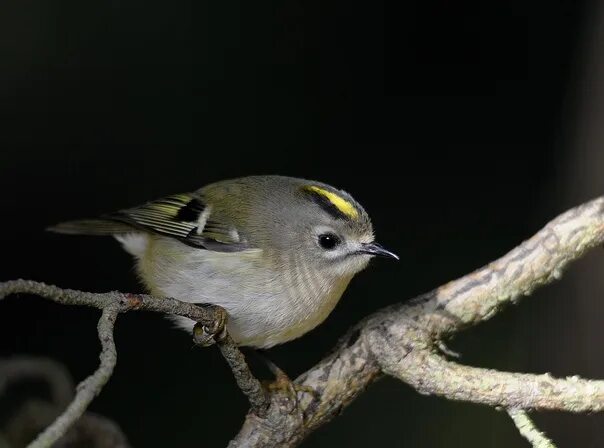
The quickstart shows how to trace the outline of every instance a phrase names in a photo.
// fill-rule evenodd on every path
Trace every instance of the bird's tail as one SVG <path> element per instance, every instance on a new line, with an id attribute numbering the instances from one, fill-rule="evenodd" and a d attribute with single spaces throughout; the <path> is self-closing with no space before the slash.
<path id="1" fill-rule="evenodd" d="M 87 219 L 83 220 L 78 220 L 63 222 L 47 228 L 48 231 L 64 234 L 105 236 L 110 235 L 116 235 L 130 233 L 134 231 L 133 227 L 127 224 L 106 219 Z"/>

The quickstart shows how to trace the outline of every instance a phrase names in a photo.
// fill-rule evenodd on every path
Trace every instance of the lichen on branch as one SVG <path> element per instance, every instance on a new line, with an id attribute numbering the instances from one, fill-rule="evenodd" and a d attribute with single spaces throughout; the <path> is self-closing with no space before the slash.
<path id="1" fill-rule="evenodd" d="M 557 379 L 547 374 L 541 375 L 503 372 L 462 365 L 444 358 L 442 339 L 490 318 L 509 304 L 528 296 L 537 288 L 558 279 L 565 268 L 587 251 L 604 243 L 604 196 L 570 210 L 553 220 L 535 235 L 499 259 L 476 271 L 407 302 L 381 310 L 363 320 L 346 334 L 332 353 L 295 380 L 295 398 L 279 388 L 264 390 L 250 371 L 242 354 L 225 333 L 215 338 L 240 387 L 250 400 L 251 408 L 239 433 L 230 443 L 231 447 L 267 447 L 296 445 L 315 429 L 328 422 L 379 377 L 389 375 L 408 383 L 420 392 L 507 409 L 524 437 L 535 446 L 554 446 L 534 426 L 525 413 L 525 409 L 552 409 L 573 412 L 598 412 L 604 410 L 604 381 L 582 379 L 575 377 Z M 217 307 L 200 307 L 173 299 L 118 293 L 96 294 L 58 288 L 33 281 L 17 280 L 0 283 L 0 298 L 16 293 L 36 294 L 62 304 L 93 306 L 103 311 L 99 325 L 99 336 L 103 345 L 99 369 L 83 383 L 68 408 L 37 440 L 37 448 L 51 446 L 83 412 L 111 375 L 116 356 L 112 335 L 115 319 L 119 313 L 134 310 L 144 310 L 189 317 L 204 328 L 217 329 L 217 322 L 224 322 L 224 310 Z"/>

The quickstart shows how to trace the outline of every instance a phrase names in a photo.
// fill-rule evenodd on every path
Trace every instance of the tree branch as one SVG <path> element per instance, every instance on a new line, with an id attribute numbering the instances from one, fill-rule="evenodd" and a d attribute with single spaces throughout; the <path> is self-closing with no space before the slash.
<path id="1" fill-rule="evenodd" d="M 556 448 L 553 442 L 543 433 L 538 430 L 526 412 L 518 409 L 508 409 L 508 413 L 522 436 L 535 448 Z"/>
<path id="2" fill-rule="evenodd" d="M 66 305 L 76 305 L 94 307 L 102 310 L 112 306 L 118 306 L 118 312 L 125 312 L 131 310 L 142 310 L 186 317 L 195 321 L 208 328 L 214 327 L 217 322 L 224 322 L 226 318 L 225 312 L 222 308 L 214 306 L 200 306 L 170 298 L 158 298 L 148 295 L 123 293 L 115 291 L 106 293 L 93 293 L 61 288 L 35 281 L 19 279 L 0 283 L 0 300 L 10 295 L 23 293 L 40 296 L 58 303 Z"/>
<path id="3" fill-rule="evenodd" d="M 421 393 L 438 395 L 452 400 L 465 401 L 507 408 L 524 409 L 559 410 L 576 413 L 587 412 L 599 412 L 604 410 L 604 380 L 584 380 L 576 376 L 563 379 L 555 378 L 548 374 L 537 375 L 533 374 L 512 373 L 460 365 L 446 360 L 436 353 L 425 350 L 407 352 L 395 349 L 386 351 L 381 350 L 379 361 L 384 372 L 411 385 Z M 371 344 L 383 343 L 376 339 Z"/>
<path id="4" fill-rule="evenodd" d="M 24 446 L 38 434 L 50 425 L 70 403 L 74 399 L 75 385 L 67 369 L 61 364 L 50 359 L 23 356 L 4 359 L 0 359 L 0 398 L 13 382 L 26 381 L 41 381 L 47 384 L 50 394 L 50 400 L 44 400 L 28 397 L 27 401 L 21 405 L 13 412 L 5 423 L 0 434 L 0 446 Z M 87 412 L 78 420 L 59 442 L 53 445 L 56 448 L 72 446 L 94 446 L 98 448 L 130 448 L 127 439 L 117 424 L 105 417 Z"/>
<path id="5" fill-rule="evenodd" d="M 189 318 L 197 322 L 193 341 L 206 345 L 217 341 L 222 353 L 232 369 L 237 383 L 248 396 L 253 410 L 262 417 L 267 407 L 267 399 L 260 383 L 252 374 L 243 356 L 232 340 L 224 330 L 227 315 L 222 308 L 211 305 L 200 306 L 170 298 L 158 298 L 147 295 L 112 292 L 101 294 L 65 289 L 29 280 L 16 280 L 0 283 L 0 300 L 11 294 L 24 293 L 39 295 L 61 304 L 91 306 L 103 310 L 98 326 L 98 332 L 101 343 L 100 365 L 94 373 L 77 386 L 77 393 L 65 411 L 44 431 L 30 444 L 29 448 L 43 448 L 50 447 L 66 433 L 76 420 L 80 418 L 92 400 L 101 390 L 112 374 L 117 358 L 117 354 L 113 338 L 114 325 L 118 314 L 132 310 L 144 310 L 177 315 Z"/>
<path id="6" fill-rule="evenodd" d="M 523 297 L 529 296 L 535 289 L 560 278 L 564 269 L 572 262 L 578 259 L 588 250 L 604 243 L 604 196 L 572 209 L 557 217 L 531 238 L 521 244 L 499 259 L 457 280 L 448 283 L 414 300 L 411 305 L 399 308 L 400 312 L 417 320 L 418 324 L 436 336 L 442 337 L 491 318 L 505 305 L 516 303 Z"/>
<path id="7" fill-rule="evenodd" d="M 250 411 L 255 415 L 265 418 L 269 402 L 267 393 L 258 379 L 254 377 L 248 366 L 242 353 L 237 347 L 233 340 L 228 335 L 218 341 L 218 345 L 224 358 L 233 372 L 237 385 L 248 398 L 251 407 Z"/>
<path id="8" fill-rule="evenodd" d="M 534 236 L 498 260 L 470 274 L 406 303 L 386 308 L 370 316 L 353 328 L 339 343 L 333 353 L 295 380 L 298 392 L 296 401 L 282 390 L 263 391 L 249 371 L 241 354 L 227 335 L 217 338 L 223 354 L 229 363 L 240 387 L 247 393 L 252 405 L 240 432 L 231 442 L 232 447 L 264 447 L 296 445 L 315 429 L 335 416 L 369 385 L 383 374 L 388 374 L 408 383 L 424 394 L 435 394 L 454 399 L 513 409 L 515 418 L 526 423 L 521 411 L 525 409 L 554 409 L 575 412 L 596 412 L 604 409 L 604 381 L 585 380 L 574 377 L 556 379 L 550 376 L 502 372 L 465 366 L 446 360 L 438 350 L 443 338 L 452 336 L 463 329 L 489 319 L 505 306 L 531 294 L 535 289 L 560 277 L 563 270 L 590 249 L 604 243 L 604 196 L 560 215 Z M 0 297 L 15 292 L 27 292 L 44 296 L 61 303 L 93 306 L 103 309 L 105 317 L 132 309 L 142 309 L 185 316 L 196 320 L 203 329 L 216 330 L 216 322 L 220 321 L 219 308 L 202 308 L 172 299 L 161 299 L 117 293 L 95 294 L 67 290 L 22 280 L 0 284 Z M 311 394 L 303 391 L 309 389 L 316 391 Z"/>
<path id="9" fill-rule="evenodd" d="M 488 319 L 508 304 L 517 302 L 540 286 L 559 278 L 564 268 L 588 250 L 604 243 L 604 196 L 568 211 L 552 221 L 534 236 L 498 260 L 470 274 L 410 301 L 381 310 L 361 322 L 344 337 L 331 355 L 295 380 L 297 384 L 317 390 L 317 397 L 298 394 L 299 404 L 290 415 L 273 396 L 267 419 L 262 420 L 249 413 L 241 431 L 231 443 L 232 447 L 245 446 L 267 447 L 296 445 L 315 429 L 335 416 L 371 383 L 384 372 L 409 383 L 423 393 L 441 395 L 448 398 L 505 407 L 557 409 L 575 412 L 600 411 L 604 407 L 603 382 L 582 380 L 575 377 L 555 379 L 548 375 L 515 374 L 462 366 L 446 361 L 436 352 L 440 339 Z"/>
<path id="10" fill-rule="evenodd" d="M 85 412 L 57 443 L 51 445 L 55 448 L 82 447 L 109 448 L 130 448 L 127 439 L 117 424 L 107 418 L 93 413 Z M 13 413 L 3 429 L 9 447 L 23 447 L 56 419 L 62 409 L 51 403 L 39 400 L 33 399 L 27 401 Z"/>
<path id="11" fill-rule="evenodd" d="M 77 391 L 73 400 L 64 412 L 30 444 L 30 448 L 39 448 L 50 447 L 62 437 L 76 420 L 82 416 L 91 402 L 110 378 L 117 360 L 117 355 L 113 335 L 113 328 L 120 309 L 116 304 L 112 304 L 103 310 L 98 326 L 98 333 L 102 348 L 100 356 L 100 364 L 96 371 L 77 386 Z"/>

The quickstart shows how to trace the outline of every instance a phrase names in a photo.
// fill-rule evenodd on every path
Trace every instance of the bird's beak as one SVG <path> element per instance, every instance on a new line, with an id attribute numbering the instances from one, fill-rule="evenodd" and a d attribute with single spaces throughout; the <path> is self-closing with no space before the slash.
<path id="1" fill-rule="evenodd" d="M 382 247 L 382 246 L 376 243 L 368 243 L 362 245 L 359 251 L 360 253 L 367 254 L 375 256 L 380 256 L 394 259 L 399 261 L 399 257 L 395 254 Z"/>

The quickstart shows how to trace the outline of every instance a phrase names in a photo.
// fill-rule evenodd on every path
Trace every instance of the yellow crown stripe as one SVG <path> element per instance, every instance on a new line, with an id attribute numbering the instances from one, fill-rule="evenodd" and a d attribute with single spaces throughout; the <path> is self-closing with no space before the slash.
<path id="1" fill-rule="evenodd" d="M 326 198 L 331 203 L 341 212 L 345 215 L 351 218 L 356 219 L 358 216 L 358 211 L 352 203 L 338 195 L 332 192 L 317 186 L 313 185 L 304 188 L 310 191 L 317 193 Z"/>

